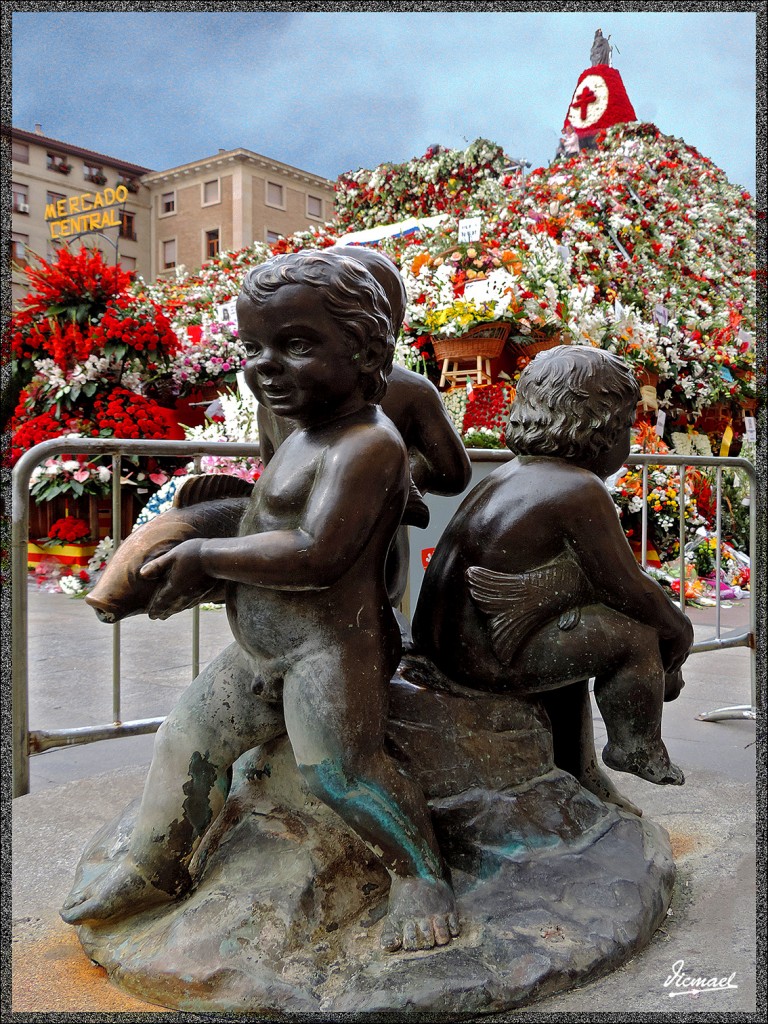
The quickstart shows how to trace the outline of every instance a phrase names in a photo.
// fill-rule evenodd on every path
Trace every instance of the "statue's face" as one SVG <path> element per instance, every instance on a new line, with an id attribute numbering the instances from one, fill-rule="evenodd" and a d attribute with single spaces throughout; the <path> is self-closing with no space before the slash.
<path id="1" fill-rule="evenodd" d="M 245 380 L 257 399 L 278 415 L 308 424 L 346 413 L 361 399 L 361 380 L 359 366 L 349 341 L 322 302 L 321 292 L 316 288 L 303 285 L 285 285 L 272 294 L 266 302 L 257 306 L 241 296 L 237 304 L 239 336 L 246 349 Z"/>

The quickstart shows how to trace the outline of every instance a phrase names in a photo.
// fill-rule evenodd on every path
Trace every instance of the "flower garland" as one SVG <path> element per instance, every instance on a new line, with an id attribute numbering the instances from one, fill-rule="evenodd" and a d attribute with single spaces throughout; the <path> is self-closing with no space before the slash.
<path id="1" fill-rule="evenodd" d="M 431 146 L 422 157 L 400 164 L 383 164 L 373 170 L 360 169 L 340 176 L 336 184 L 335 204 L 337 220 L 342 227 L 358 229 L 393 223 L 412 217 L 425 217 L 448 211 L 453 215 L 468 207 L 477 188 L 485 179 L 502 177 L 510 161 L 499 145 L 484 139 L 478 139 L 463 151 Z"/>

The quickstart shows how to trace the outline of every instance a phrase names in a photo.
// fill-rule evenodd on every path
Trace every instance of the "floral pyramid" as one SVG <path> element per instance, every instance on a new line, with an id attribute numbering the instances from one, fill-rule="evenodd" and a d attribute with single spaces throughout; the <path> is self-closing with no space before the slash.
<path id="1" fill-rule="evenodd" d="M 231 380 L 237 367 L 236 327 L 226 313 L 248 268 L 280 252 L 331 246 L 344 234 L 411 218 L 441 216 L 441 222 L 406 236 L 383 238 L 377 245 L 399 266 L 409 303 L 398 343 L 398 361 L 440 380 L 436 346 L 487 324 L 506 324 L 509 336 L 503 353 L 491 361 L 493 383 L 471 395 L 457 387 L 444 395 L 460 430 L 475 444 L 493 434 L 499 446 L 505 414 L 521 367 L 544 345 L 556 343 L 596 345 L 618 353 L 632 365 L 648 396 L 646 423 L 653 424 L 658 408 L 666 412 L 666 444 L 691 430 L 710 435 L 710 450 L 718 451 L 728 427 L 737 443 L 759 392 L 755 369 L 756 291 L 756 213 L 753 198 L 696 149 L 648 124 L 624 120 L 596 133 L 594 147 L 531 172 L 524 182 L 499 145 L 480 138 L 465 150 L 431 149 L 411 162 L 342 174 L 337 184 L 337 216 L 333 221 L 270 244 L 256 243 L 238 251 L 222 253 L 193 274 L 182 273 L 151 285 L 137 280 L 128 290 L 150 320 L 163 312 L 183 352 L 198 344 L 193 362 L 163 367 L 178 381 L 191 368 L 194 382 Z M 459 246 L 458 221 L 466 216 L 481 218 L 479 238 Z M 235 347 L 222 353 L 215 364 L 203 356 L 224 343 Z M 603 78 L 614 69 L 597 65 Z"/>

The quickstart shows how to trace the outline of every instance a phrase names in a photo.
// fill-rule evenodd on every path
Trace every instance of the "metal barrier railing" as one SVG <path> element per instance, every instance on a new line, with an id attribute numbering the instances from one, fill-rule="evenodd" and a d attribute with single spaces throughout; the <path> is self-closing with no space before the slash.
<path id="1" fill-rule="evenodd" d="M 750 602 L 750 626 L 747 632 L 723 638 L 721 628 L 721 611 L 722 601 L 720 584 L 721 574 L 722 514 L 722 477 L 725 470 L 737 470 L 745 475 L 749 483 L 749 553 L 751 572 L 756 571 L 756 475 L 753 465 L 745 459 L 708 456 L 691 456 L 648 454 L 633 454 L 627 460 L 629 465 L 642 466 L 642 502 L 641 535 L 642 565 L 647 568 L 648 518 L 648 466 L 674 466 L 679 468 L 679 553 L 680 607 L 684 610 L 686 605 L 685 586 L 685 554 L 686 540 L 685 517 L 686 499 L 685 492 L 686 472 L 688 468 L 714 468 L 716 504 L 715 519 L 715 634 L 713 638 L 694 643 L 692 653 L 743 647 L 750 648 L 750 704 L 727 706 L 699 714 L 696 718 L 703 721 L 715 721 L 737 718 L 756 719 L 756 664 L 755 649 L 756 627 L 756 603 L 753 585 Z"/>
<path id="2" fill-rule="evenodd" d="M 46 731 L 29 729 L 27 566 L 29 526 L 29 487 L 32 471 L 46 459 L 75 450 L 92 458 L 107 456 L 112 457 L 112 538 L 116 548 L 121 540 L 122 457 L 181 457 L 197 464 L 203 455 L 232 456 L 252 456 L 259 451 L 257 445 L 239 442 L 199 441 L 155 441 L 111 439 L 57 438 L 35 446 L 20 458 L 12 473 L 11 569 L 12 577 L 12 715 L 13 797 L 29 793 L 29 757 L 53 748 L 156 732 L 163 718 L 145 719 L 128 722 L 121 722 L 121 631 L 119 622 L 112 625 L 112 683 L 113 723 L 104 725 Z M 192 679 L 199 673 L 199 608 L 192 612 Z"/>
<path id="3" fill-rule="evenodd" d="M 156 718 L 122 722 L 120 687 L 121 663 L 121 636 L 119 623 L 112 625 L 112 724 L 55 730 L 29 730 L 27 569 L 29 525 L 29 487 L 32 471 L 44 460 L 73 450 L 73 439 L 58 438 L 35 446 L 20 458 L 12 474 L 12 602 L 13 796 L 29 793 L 29 756 L 54 748 L 155 732 L 164 719 Z M 716 574 L 719 579 L 722 520 L 722 471 L 733 468 L 745 474 L 750 486 L 750 564 L 755 566 L 755 471 L 745 459 L 650 454 L 629 456 L 628 464 L 643 466 L 642 558 L 645 565 L 648 536 L 648 466 L 671 465 L 680 469 L 680 605 L 685 609 L 685 472 L 688 467 L 713 467 L 716 471 Z M 209 454 L 225 457 L 254 456 L 254 444 L 213 441 L 155 441 L 77 438 L 76 450 L 91 457 L 110 456 L 112 460 L 112 526 L 115 548 L 121 542 L 121 461 L 124 456 L 183 457 L 199 466 L 201 456 Z M 744 646 L 750 649 L 751 704 L 720 708 L 697 717 L 703 720 L 756 717 L 756 671 L 755 667 L 756 601 L 750 600 L 750 631 L 723 638 L 721 631 L 721 601 L 719 586 L 716 590 L 716 636 L 694 644 L 693 653 Z M 199 609 L 194 608 L 192 622 L 192 679 L 199 673 Z M 502 462 L 512 457 L 508 452 L 476 452 L 479 458 Z"/>

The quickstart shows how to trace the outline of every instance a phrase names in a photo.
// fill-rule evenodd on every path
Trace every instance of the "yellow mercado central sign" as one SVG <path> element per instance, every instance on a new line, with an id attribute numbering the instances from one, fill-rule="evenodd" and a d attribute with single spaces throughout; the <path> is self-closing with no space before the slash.
<path id="1" fill-rule="evenodd" d="M 54 203 L 46 204 L 45 219 L 49 223 L 51 238 L 61 238 L 93 231 L 99 231 L 108 227 L 119 227 L 121 220 L 115 207 L 125 202 L 128 196 L 128 190 L 123 184 L 113 188 L 107 188 L 99 192 L 88 192 L 60 199 Z"/>

